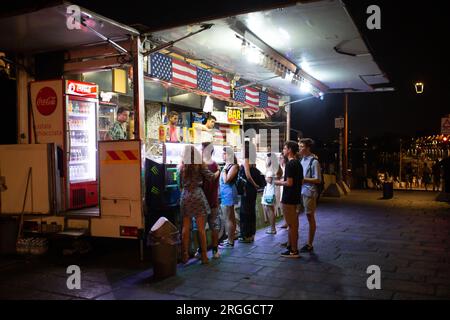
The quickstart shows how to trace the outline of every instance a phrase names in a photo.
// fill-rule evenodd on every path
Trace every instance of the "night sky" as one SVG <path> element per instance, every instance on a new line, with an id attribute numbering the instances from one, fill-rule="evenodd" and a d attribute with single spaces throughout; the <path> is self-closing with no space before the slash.
<path id="1" fill-rule="evenodd" d="M 349 94 L 349 127 L 353 137 L 400 136 L 418 136 L 440 134 L 441 117 L 450 113 L 448 78 L 449 64 L 444 43 L 448 37 L 444 32 L 449 29 L 447 23 L 450 17 L 441 2 L 425 3 L 419 6 L 413 2 L 399 1 L 344 1 L 358 28 L 369 45 L 377 63 L 387 75 L 396 91 L 387 93 L 359 93 Z M 309 100 L 293 106 L 293 123 L 299 123 L 298 127 L 304 135 L 327 141 L 337 136 L 337 129 L 334 129 L 334 118 L 344 113 L 344 98 L 342 94 L 327 95 L 323 101 Z M 366 8 L 373 3 L 381 7 L 381 30 L 367 30 L 366 25 Z M 421 95 L 416 95 L 413 84 L 417 81 L 425 82 L 425 92 Z"/>

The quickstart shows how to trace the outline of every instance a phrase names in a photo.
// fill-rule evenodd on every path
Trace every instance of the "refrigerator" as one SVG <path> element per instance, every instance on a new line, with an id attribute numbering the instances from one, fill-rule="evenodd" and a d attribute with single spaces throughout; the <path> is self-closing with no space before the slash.
<path id="1" fill-rule="evenodd" d="M 98 205 L 97 136 L 97 126 L 98 88 L 97 84 L 70 80 L 57 79 L 57 80 L 34 81 L 30 83 L 30 92 L 32 108 L 29 119 L 30 135 L 30 143 L 54 143 L 57 150 L 57 164 L 59 176 L 60 194 L 58 194 L 63 205 L 63 210 L 84 208 Z"/>
<path id="2" fill-rule="evenodd" d="M 68 209 L 75 209 L 94 206 L 98 205 L 97 160 L 97 113 L 99 101 L 98 100 L 98 86 L 94 83 L 90 83 L 68 80 L 65 81 L 65 93 L 66 139 L 67 171 Z"/>

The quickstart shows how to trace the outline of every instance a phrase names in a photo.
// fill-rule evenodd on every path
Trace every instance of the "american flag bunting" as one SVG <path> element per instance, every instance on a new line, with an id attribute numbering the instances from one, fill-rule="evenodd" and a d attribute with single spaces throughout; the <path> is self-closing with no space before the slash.
<path id="1" fill-rule="evenodd" d="M 172 82 L 178 84 L 184 85 L 188 87 L 195 88 L 197 87 L 197 68 L 183 61 L 175 59 L 172 59 Z"/>
<path id="2" fill-rule="evenodd" d="M 269 117 L 278 112 L 279 110 L 279 99 L 275 96 L 269 94 L 265 92 L 260 92 L 259 99 L 259 107 L 262 108 L 263 112 Z"/>

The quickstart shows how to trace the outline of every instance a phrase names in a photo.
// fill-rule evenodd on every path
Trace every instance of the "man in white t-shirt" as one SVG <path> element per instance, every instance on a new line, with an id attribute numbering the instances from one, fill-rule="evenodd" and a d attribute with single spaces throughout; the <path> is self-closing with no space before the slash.
<path id="1" fill-rule="evenodd" d="M 212 143 L 214 139 L 214 129 L 215 123 L 217 119 L 212 115 L 208 115 L 206 122 L 207 123 L 203 126 L 202 127 L 201 137 L 202 143 L 208 142 Z"/>
<path id="2" fill-rule="evenodd" d="M 316 230 L 316 224 L 315 215 L 317 204 L 317 200 L 319 193 L 319 189 L 318 187 L 321 182 L 321 171 L 319 162 L 316 156 L 311 153 L 311 148 L 314 143 L 312 139 L 308 138 L 300 139 L 299 144 L 299 151 L 302 158 L 301 162 L 303 169 L 304 178 L 301 190 L 303 205 L 309 224 L 309 234 L 308 243 L 300 249 L 300 252 L 313 252 L 313 243 Z"/>

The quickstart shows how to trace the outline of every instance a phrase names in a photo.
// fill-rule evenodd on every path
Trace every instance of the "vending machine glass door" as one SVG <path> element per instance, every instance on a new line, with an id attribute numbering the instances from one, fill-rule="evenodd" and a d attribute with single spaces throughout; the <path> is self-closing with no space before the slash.
<path id="1" fill-rule="evenodd" d="M 68 138 L 70 151 L 69 166 L 69 175 L 70 183 L 76 183 L 96 181 L 96 114 L 97 102 L 94 100 L 75 98 L 68 95 L 67 102 Z"/>

